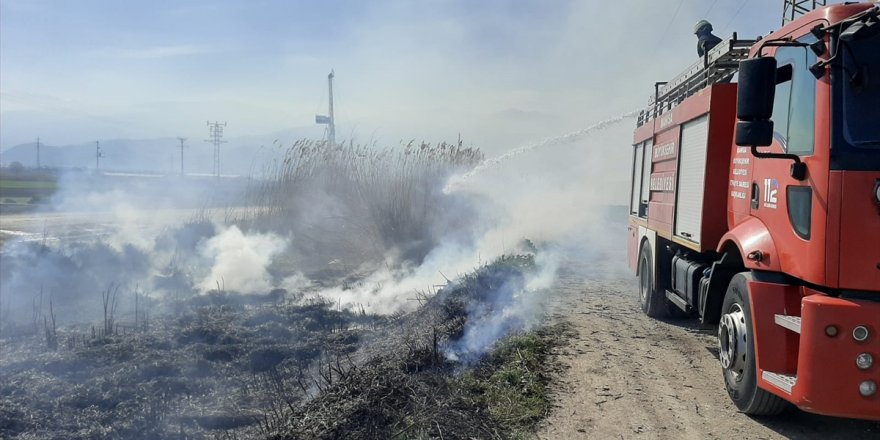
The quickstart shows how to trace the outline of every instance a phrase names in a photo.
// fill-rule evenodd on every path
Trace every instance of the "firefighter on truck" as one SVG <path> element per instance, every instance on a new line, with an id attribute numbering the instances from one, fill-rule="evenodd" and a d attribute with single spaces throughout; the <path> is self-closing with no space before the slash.
<path id="1" fill-rule="evenodd" d="M 694 316 L 707 325 L 717 325 L 721 368 L 727 393 L 742 413 L 772 416 L 793 405 L 807 412 L 880 421 L 880 212 L 880 5 L 873 3 L 836 4 L 809 12 L 764 38 L 743 43 L 734 36 L 709 50 L 700 64 L 667 83 L 660 82 L 634 133 L 632 180 L 628 234 L 628 261 L 638 279 L 640 306 L 648 316 L 659 318 Z M 737 73 L 733 84 L 721 80 Z"/>

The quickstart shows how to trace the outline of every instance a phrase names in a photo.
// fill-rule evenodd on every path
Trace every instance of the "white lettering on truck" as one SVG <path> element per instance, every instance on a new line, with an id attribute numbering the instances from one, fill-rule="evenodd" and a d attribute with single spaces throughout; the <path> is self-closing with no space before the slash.
<path id="1" fill-rule="evenodd" d="M 656 160 L 662 158 L 670 157 L 674 155 L 674 149 L 675 145 L 674 141 L 669 143 L 654 146 L 653 154 L 653 158 Z"/>
<path id="2" fill-rule="evenodd" d="M 662 176 L 652 177 L 650 183 L 650 191 L 658 191 L 669 192 L 673 191 L 674 187 L 674 180 L 672 175 L 668 175 L 666 176 Z"/>

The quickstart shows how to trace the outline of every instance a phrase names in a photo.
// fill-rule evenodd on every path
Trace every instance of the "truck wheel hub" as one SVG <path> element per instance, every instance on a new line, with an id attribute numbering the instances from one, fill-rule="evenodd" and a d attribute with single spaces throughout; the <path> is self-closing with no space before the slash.
<path id="1" fill-rule="evenodd" d="M 746 351 L 748 336 L 745 315 L 741 307 L 737 304 L 733 304 L 728 313 L 722 316 L 719 325 L 719 357 L 722 367 L 733 374 L 736 379 L 742 374 L 746 365 Z"/>

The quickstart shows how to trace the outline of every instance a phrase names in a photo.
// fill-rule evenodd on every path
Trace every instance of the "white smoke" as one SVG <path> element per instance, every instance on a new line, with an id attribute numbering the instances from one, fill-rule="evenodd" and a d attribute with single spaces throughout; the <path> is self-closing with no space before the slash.
<path id="1" fill-rule="evenodd" d="M 559 255 L 551 251 L 536 255 L 536 271 L 527 273 L 525 282 L 515 279 L 510 280 L 495 291 L 494 295 L 487 300 L 473 303 L 468 311 L 468 317 L 462 337 L 450 344 L 445 350 L 446 357 L 451 361 L 473 362 L 480 359 L 499 339 L 514 331 L 528 331 L 542 322 L 544 309 L 554 293 L 548 289 L 553 286 L 560 263 Z"/>
<path id="2" fill-rule="evenodd" d="M 256 233 L 224 226 L 223 217 L 234 209 L 212 209 L 204 207 L 212 198 L 213 184 L 189 179 L 167 180 L 123 179 L 77 172 L 60 174 L 58 192 L 39 212 L 3 215 L 3 228 L 12 232 L 0 250 L 0 294 L 4 299 L 4 306 L 14 321 L 31 314 L 34 301 L 40 302 L 38 297 L 53 298 L 61 320 L 69 322 L 82 322 L 100 316 L 100 303 L 94 297 L 111 285 L 119 286 L 122 293 L 121 307 L 126 309 L 135 289 L 152 300 L 161 301 L 166 294 L 183 294 L 203 292 L 219 287 L 242 293 L 266 293 L 276 286 L 291 290 L 304 288 L 308 283 L 297 273 L 271 274 L 270 265 L 287 247 L 288 240 L 277 235 Z M 175 191 L 166 191 L 169 183 L 174 184 Z"/>
<path id="3" fill-rule="evenodd" d="M 196 285 L 202 293 L 217 288 L 244 293 L 266 292 L 273 287 L 272 278 L 267 269 L 274 257 L 284 251 L 288 244 L 287 240 L 270 233 L 260 233 L 244 234 L 237 226 L 233 225 L 220 230 L 217 234 L 204 242 L 200 249 L 201 255 L 212 262 L 210 272 Z"/>
<path id="4" fill-rule="evenodd" d="M 311 286 L 311 281 L 305 276 L 301 273 L 297 272 L 282 279 L 278 286 L 278 287 L 286 290 L 290 292 L 303 292 Z"/>
<path id="5" fill-rule="evenodd" d="M 431 251 L 419 266 L 397 261 L 392 255 L 382 269 L 374 272 L 362 280 L 351 286 L 338 286 L 321 291 L 318 295 L 339 303 L 344 307 L 362 308 L 367 312 L 381 314 L 392 314 L 400 311 L 411 310 L 419 304 L 418 299 L 436 293 L 437 289 L 445 285 L 447 281 L 474 270 L 479 264 L 478 256 L 473 247 L 469 246 L 462 247 L 454 244 L 445 244 Z"/>
<path id="6" fill-rule="evenodd" d="M 531 329 L 543 322 L 545 307 L 553 298 L 559 266 L 573 263 L 589 277 L 615 277 L 625 272 L 625 206 L 629 185 L 632 149 L 628 147 L 630 127 L 620 123 L 628 120 L 638 112 L 628 112 L 572 133 L 516 148 L 500 156 L 485 161 L 467 173 L 450 179 L 443 190 L 447 195 L 454 191 L 456 197 L 471 197 L 480 207 L 480 223 L 471 225 L 475 236 L 468 240 L 443 240 L 419 266 L 396 266 L 376 272 L 355 286 L 325 290 L 321 294 L 345 306 L 360 306 L 373 313 L 391 313 L 416 307 L 421 293 L 431 294 L 447 282 L 486 264 L 505 254 L 518 254 L 517 243 L 526 238 L 538 243 L 541 250 L 536 257 L 537 270 L 527 275 L 525 280 L 512 279 L 486 299 L 474 302 L 469 309 L 463 335 L 446 346 L 447 359 L 468 363 L 478 360 L 499 340 L 513 332 Z"/>
<path id="7" fill-rule="evenodd" d="M 430 295 L 443 285 L 507 253 L 516 253 L 515 245 L 524 238 L 543 243 L 561 243 L 540 256 L 540 276 L 530 278 L 529 292 L 545 289 L 555 281 L 555 270 L 563 254 L 579 253 L 579 258 L 606 258 L 603 254 L 624 249 L 617 238 L 623 237 L 624 229 L 610 231 L 606 221 L 608 205 L 624 203 L 628 179 L 630 149 L 618 144 L 620 133 L 612 133 L 606 138 L 597 137 L 597 132 L 615 127 L 637 113 L 628 112 L 573 133 L 517 148 L 496 158 L 485 161 L 466 174 L 450 179 L 444 190 L 455 190 L 458 197 L 471 197 L 481 206 L 479 223 L 469 225 L 476 235 L 465 240 L 444 240 L 418 265 L 401 265 L 391 256 L 383 268 L 354 285 L 323 290 L 320 295 L 344 306 L 361 307 L 372 313 L 386 314 L 414 308 L 422 294 Z M 527 293 L 516 293 L 516 299 L 497 320 L 506 322 L 528 310 L 537 309 Z"/>
<path id="8" fill-rule="evenodd" d="M 319 295 L 347 307 L 362 308 L 373 313 L 388 314 L 414 308 L 445 284 L 511 251 L 524 237 L 539 243 L 565 243 L 582 251 L 583 258 L 600 258 L 605 250 L 623 249 L 615 237 L 623 237 L 624 230 L 611 229 L 602 221 L 606 204 L 625 201 L 631 149 L 620 143 L 621 132 L 608 132 L 633 113 L 627 113 L 572 133 L 522 147 L 483 163 L 445 186 L 455 190 L 454 202 L 444 206 L 444 212 L 431 214 L 454 217 L 460 199 L 463 211 L 476 206 L 480 214 L 456 227 L 442 230 L 436 241 L 441 243 L 416 264 L 389 254 L 384 265 L 362 279 L 319 291 Z M 113 249 L 89 248 L 72 258 L 46 259 L 35 250 L 27 254 L 35 264 L 21 264 L 2 272 L 4 294 L 9 285 L 30 295 L 49 279 L 56 288 L 71 287 L 70 273 L 81 273 L 74 289 L 66 288 L 67 295 L 82 295 L 83 299 L 113 282 L 136 286 L 158 297 L 165 292 L 194 290 L 204 293 L 218 288 L 241 293 L 263 293 L 279 286 L 290 291 L 305 291 L 312 283 L 288 264 L 280 271 L 273 270 L 279 258 L 287 258 L 292 239 L 270 233 L 256 232 L 225 224 L 208 211 L 178 229 L 169 229 L 169 224 L 182 222 L 181 215 L 192 215 L 193 209 L 174 210 L 174 204 L 158 204 L 169 213 L 158 223 L 160 209 L 144 209 L 144 203 L 133 202 L 127 191 L 92 191 L 94 185 L 69 190 L 69 199 L 59 203 L 59 208 L 86 210 L 86 218 L 76 228 L 98 222 L 102 237 L 91 237 Z M 508 306 L 492 310 L 504 310 L 499 317 L 485 320 L 480 334 L 502 335 L 506 324 L 530 311 L 541 309 L 530 300 L 545 298 L 528 294 L 552 283 L 554 271 L 545 271 L 521 292 L 517 292 Z M 22 297 L 19 306 L 27 307 L 31 297 Z M 481 346 L 485 343 L 472 340 L 471 345 Z M 560 258 L 545 254 L 542 259 Z"/>

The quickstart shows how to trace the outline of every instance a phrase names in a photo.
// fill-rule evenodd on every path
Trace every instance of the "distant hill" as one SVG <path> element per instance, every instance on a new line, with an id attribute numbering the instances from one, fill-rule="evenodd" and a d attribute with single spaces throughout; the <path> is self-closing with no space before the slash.
<path id="1" fill-rule="evenodd" d="M 180 169 L 180 154 L 179 143 L 176 138 L 100 140 L 100 146 L 103 156 L 100 160 L 100 168 L 106 170 L 169 173 L 178 173 Z M 279 157 L 296 139 L 320 136 L 320 129 L 307 128 L 272 135 L 231 138 L 221 146 L 221 173 L 226 174 L 251 175 L 260 173 L 266 164 Z M 53 145 L 41 144 L 40 161 L 42 166 L 53 167 L 90 169 L 95 167 L 96 146 L 94 142 L 69 145 Z M 186 141 L 184 152 L 184 169 L 186 173 L 211 173 L 213 169 L 213 145 L 201 139 L 191 139 Z M 7 165 L 13 162 L 19 162 L 27 167 L 36 167 L 36 143 L 27 143 L 10 147 L 0 152 L 0 163 Z"/>

